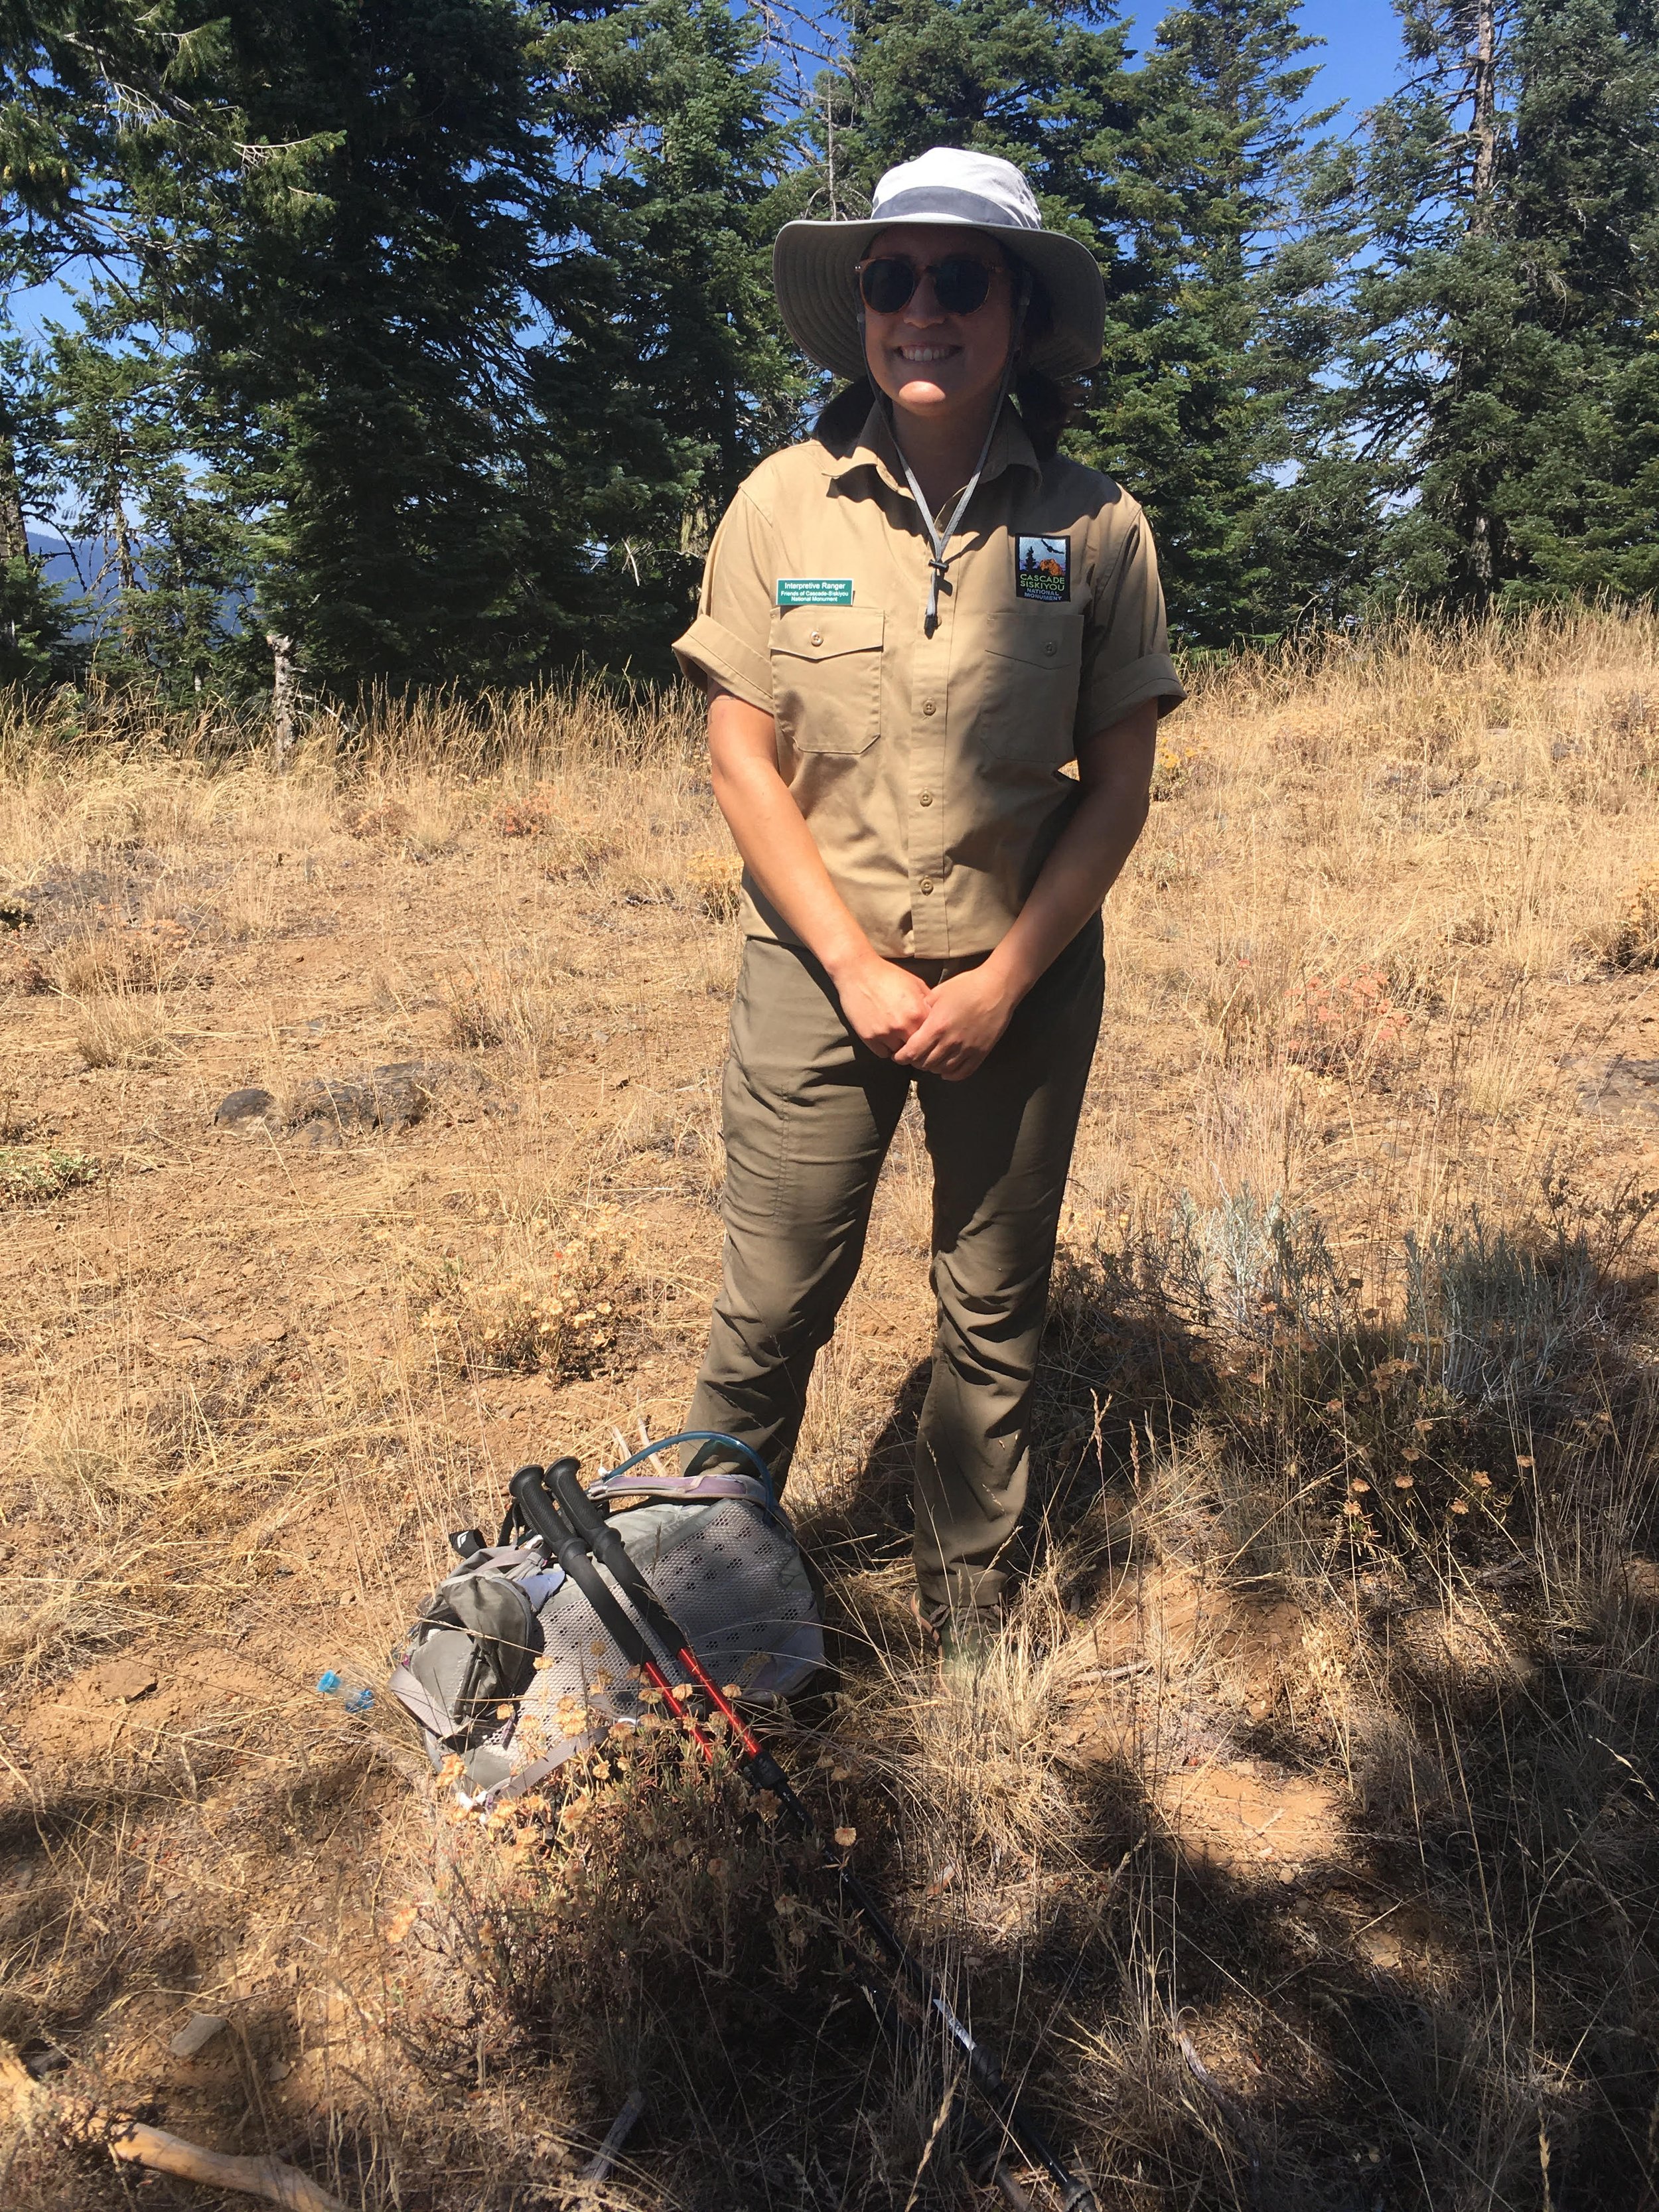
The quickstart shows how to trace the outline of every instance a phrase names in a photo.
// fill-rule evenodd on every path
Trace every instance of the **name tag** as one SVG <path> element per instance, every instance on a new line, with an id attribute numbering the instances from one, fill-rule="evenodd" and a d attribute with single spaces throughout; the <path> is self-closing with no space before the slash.
<path id="1" fill-rule="evenodd" d="M 804 578 L 779 578 L 776 586 L 776 605 L 781 608 L 804 605 L 851 605 L 854 599 L 854 584 L 852 579 Z"/>

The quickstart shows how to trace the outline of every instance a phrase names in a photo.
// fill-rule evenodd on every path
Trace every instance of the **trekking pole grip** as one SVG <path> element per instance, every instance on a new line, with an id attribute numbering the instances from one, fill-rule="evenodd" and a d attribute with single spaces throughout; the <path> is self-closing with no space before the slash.
<path id="1" fill-rule="evenodd" d="M 520 1467 L 512 1477 L 508 1487 L 527 1526 L 541 1539 L 549 1553 L 571 1571 L 564 1553 L 570 1546 L 585 1555 L 585 1547 L 561 1517 L 546 1486 L 550 1472 L 556 1477 L 564 1468 L 574 1472 L 580 1464 L 571 1458 L 556 1462 L 550 1471 L 534 1462 Z"/>

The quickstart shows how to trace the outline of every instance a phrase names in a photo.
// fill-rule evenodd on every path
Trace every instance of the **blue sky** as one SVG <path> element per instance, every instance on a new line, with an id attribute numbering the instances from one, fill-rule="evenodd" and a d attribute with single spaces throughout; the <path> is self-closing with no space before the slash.
<path id="1" fill-rule="evenodd" d="M 1315 87 L 1315 96 L 1325 105 L 1343 99 L 1349 105 L 1334 128 L 1342 132 L 1353 129 L 1364 111 L 1394 88 L 1400 56 L 1399 23 L 1389 0 L 1306 0 L 1301 16 L 1308 34 L 1325 40 L 1325 48 L 1306 58 L 1321 64 L 1322 72 Z"/>

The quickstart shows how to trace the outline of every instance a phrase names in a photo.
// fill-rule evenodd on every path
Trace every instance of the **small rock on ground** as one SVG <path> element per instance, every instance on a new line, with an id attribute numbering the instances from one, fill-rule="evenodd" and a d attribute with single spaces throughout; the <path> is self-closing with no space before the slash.
<path id="1" fill-rule="evenodd" d="M 170 2049 L 174 2055 L 185 2058 L 192 2058 L 200 2053 L 228 2024 L 225 2017 L 204 2014 L 192 2016 L 185 2027 L 171 2039 Z"/>
<path id="2" fill-rule="evenodd" d="M 253 1121 L 264 1121 L 276 1119 L 276 1100 L 271 1093 L 255 1085 L 234 1091 L 224 1097 L 216 1109 L 212 1117 L 213 1126 L 225 1127 L 236 1127 Z"/>

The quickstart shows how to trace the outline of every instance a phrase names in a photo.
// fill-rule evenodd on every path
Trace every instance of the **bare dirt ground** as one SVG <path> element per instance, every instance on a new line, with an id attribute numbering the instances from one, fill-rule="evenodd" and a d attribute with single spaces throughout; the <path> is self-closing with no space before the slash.
<path id="1" fill-rule="evenodd" d="M 1655 1198 L 1659 1190 L 1659 641 L 1648 623 L 1583 618 L 1452 638 L 1403 637 L 1212 675 L 1166 733 L 1152 827 L 1109 908 L 1109 1015 L 1081 1132 L 1042 1389 L 1030 1579 L 997 1668 L 971 1695 L 931 1676 L 905 1612 L 906 1450 L 928 1342 L 927 1158 L 908 1117 L 883 1180 L 866 1268 L 819 1374 L 788 1501 L 825 1580 L 836 1674 L 777 1740 L 920 1943 L 951 1966 L 1112 2208 L 1652 2205 L 1658 2074 Z M 276 2152 L 366 2209 L 988 2203 L 926 2054 L 893 2052 L 836 1966 L 840 1936 L 809 1874 L 666 1747 L 556 1790 L 545 1818 L 478 1834 L 441 1817 L 418 1753 L 392 1721 L 345 1717 L 312 1687 L 326 1665 L 371 1678 L 443 1564 L 443 1530 L 495 1518 L 512 1468 L 568 1448 L 592 1468 L 683 1413 L 719 1259 L 718 1070 L 738 950 L 727 863 L 688 706 L 580 697 L 319 725 L 283 778 L 222 732 L 18 726 L 0 783 L 0 1478 L 5 1488 L 0 2027 L 38 2080 L 7 2153 L 8 2201 L 52 2207 L 244 2202 L 118 2167 L 53 2117 L 68 2092 L 223 2150 Z M 648 2111 L 603 2190 L 574 2179 L 635 2079 Z M 172 2046 L 198 2014 L 227 2023 L 191 2057 Z"/>

